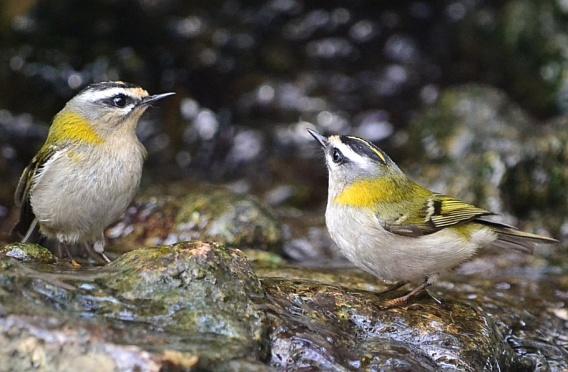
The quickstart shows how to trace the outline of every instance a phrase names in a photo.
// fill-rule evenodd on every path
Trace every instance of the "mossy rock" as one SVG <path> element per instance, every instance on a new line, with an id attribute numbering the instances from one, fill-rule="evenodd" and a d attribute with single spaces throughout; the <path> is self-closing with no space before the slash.
<path id="1" fill-rule="evenodd" d="M 225 189 L 213 189 L 206 193 L 193 191 L 181 196 L 141 196 L 129 210 L 125 218 L 107 231 L 107 236 L 111 238 L 111 250 L 127 251 L 141 247 L 162 244 L 172 244 L 179 241 L 198 240 L 214 240 L 237 248 L 279 251 L 282 243 L 282 228 L 272 212 L 253 198 L 235 194 Z"/>
<path id="2" fill-rule="evenodd" d="M 439 303 L 428 296 L 423 296 L 404 306 L 386 309 L 381 306 L 385 300 L 404 294 L 408 289 L 382 294 L 386 285 L 370 275 L 353 269 L 325 269 L 284 266 L 273 268 L 262 266 L 257 271 L 271 304 L 271 364 L 281 370 L 302 368 L 318 370 L 447 370 L 533 370 L 539 367 L 559 371 L 568 368 L 568 363 L 560 336 L 568 332 L 565 309 L 558 302 L 557 293 L 568 289 L 567 259 L 560 254 L 558 263 L 545 263 L 542 258 L 513 254 L 478 257 L 457 274 L 443 276 L 429 291 L 442 302 Z M 538 276 L 540 280 L 527 280 L 527 273 Z"/>
<path id="3" fill-rule="evenodd" d="M 70 270 L 60 265 L 29 266 L 13 259 L 0 258 L 0 365 L 16 365 L 24 369 L 37 365 L 45 370 L 76 369 L 100 364 L 101 370 L 133 369 L 154 370 L 167 366 L 183 369 L 191 363 L 196 368 L 209 369 L 231 364 L 240 365 L 252 364 L 266 357 L 268 324 L 264 312 L 257 304 L 265 301 L 264 291 L 242 252 L 213 243 L 194 242 L 135 250 L 125 254 L 105 267 Z"/>
<path id="4" fill-rule="evenodd" d="M 281 245 L 282 235 L 280 225 L 271 212 L 257 201 L 247 196 L 238 195 L 221 190 L 216 190 L 206 194 L 189 194 L 181 202 L 181 207 L 176 217 L 176 231 L 185 239 L 201 239 L 205 238 L 226 243 L 236 247 L 258 248 L 267 249 Z"/>
<path id="5" fill-rule="evenodd" d="M 0 248 L 0 256 L 10 257 L 20 261 L 26 262 L 45 263 L 53 263 L 57 260 L 48 248 L 36 244 L 26 243 L 11 243 Z"/>
<path id="6" fill-rule="evenodd" d="M 162 318 L 157 325 L 165 330 L 191 334 L 221 334 L 227 337 L 258 343 L 262 341 L 264 316 L 254 306 L 250 299 L 263 297 L 263 292 L 244 255 L 239 251 L 214 243 L 192 242 L 185 242 L 172 246 L 138 249 L 120 257 L 105 268 L 109 274 L 97 281 L 119 294 L 121 298 L 143 304 L 140 308 L 139 318 L 151 322 L 157 317 Z"/>

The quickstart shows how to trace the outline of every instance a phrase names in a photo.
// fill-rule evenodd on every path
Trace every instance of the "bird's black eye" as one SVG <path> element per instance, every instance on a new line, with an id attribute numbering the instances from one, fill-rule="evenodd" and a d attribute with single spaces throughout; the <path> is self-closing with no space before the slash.
<path id="1" fill-rule="evenodd" d="M 121 108 L 125 107 L 127 102 L 127 97 L 123 94 L 118 94 L 112 98 L 112 102 L 114 106 Z"/>
<path id="2" fill-rule="evenodd" d="M 337 149 L 333 149 L 332 154 L 332 159 L 334 163 L 338 164 L 342 164 L 345 160 L 345 158 L 341 151 Z"/>

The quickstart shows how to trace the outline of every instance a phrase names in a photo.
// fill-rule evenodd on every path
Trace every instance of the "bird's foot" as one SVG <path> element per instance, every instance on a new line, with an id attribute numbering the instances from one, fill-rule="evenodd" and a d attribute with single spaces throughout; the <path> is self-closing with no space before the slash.
<path id="1" fill-rule="evenodd" d="M 71 252 L 67 243 L 62 242 L 58 242 L 57 245 L 57 253 L 58 259 L 63 259 L 65 255 L 73 268 L 79 268 L 82 266 L 79 262 L 75 260 Z"/>
<path id="2" fill-rule="evenodd" d="M 410 300 L 414 299 L 420 295 L 425 292 L 428 293 L 426 289 L 430 284 L 428 280 L 425 280 L 421 285 L 413 289 L 405 295 L 392 299 L 385 301 L 383 305 L 383 308 L 387 309 L 400 306 L 406 305 Z M 440 300 L 434 299 L 438 302 Z"/>

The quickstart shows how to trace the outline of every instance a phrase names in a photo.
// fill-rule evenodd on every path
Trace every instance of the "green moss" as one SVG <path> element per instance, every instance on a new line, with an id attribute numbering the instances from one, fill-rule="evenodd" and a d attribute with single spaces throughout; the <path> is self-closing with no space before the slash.
<path id="1" fill-rule="evenodd" d="M 12 243 L 0 248 L 0 255 L 7 257 L 11 257 L 20 261 L 42 263 L 54 263 L 56 260 L 55 256 L 46 248 L 37 244 L 23 243 Z"/>
<path id="2" fill-rule="evenodd" d="M 179 235 L 187 239 L 214 240 L 229 244 L 235 247 L 261 249 L 274 249 L 280 246 L 282 239 L 281 227 L 270 211 L 263 207 L 255 200 L 248 197 L 233 194 L 224 190 L 215 190 L 206 194 L 190 194 L 180 201 L 180 208 L 176 217 L 176 230 Z"/>
<path id="3" fill-rule="evenodd" d="M 283 266 L 286 262 L 282 257 L 274 253 L 270 252 L 263 251 L 251 249 L 245 249 L 244 253 L 249 261 L 256 267 L 277 268 Z"/>
<path id="4" fill-rule="evenodd" d="M 282 233 L 281 226 L 274 216 L 272 212 L 250 197 L 237 195 L 223 189 L 212 189 L 207 192 L 187 192 L 182 196 L 161 196 L 141 197 L 130 210 L 124 221 L 109 230 L 109 235 L 113 236 L 111 249 L 123 252 L 147 246 L 154 246 L 168 242 L 199 240 L 204 241 L 213 240 L 239 248 L 278 250 L 282 243 Z"/>

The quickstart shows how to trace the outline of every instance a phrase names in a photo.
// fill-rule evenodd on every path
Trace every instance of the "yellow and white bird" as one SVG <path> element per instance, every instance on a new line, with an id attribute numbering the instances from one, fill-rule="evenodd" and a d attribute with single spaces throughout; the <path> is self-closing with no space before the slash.
<path id="1" fill-rule="evenodd" d="M 531 252 L 537 243 L 557 243 L 557 240 L 521 231 L 511 226 L 486 219 L 493 213 L 450 196 L 433 192 L 409 179 L 400 169 L 380 148 L 361 138 L 352 136 L 323 136 L 312 130 L 308 132 L 317 140 L 324 150 L 329 177 L 327 210 L 325 215 L 328 231 L 342 253 L 356 266 L 383 280 L 394 283 L 393 290 L 407 283 L 422 282 L 406 295 L 390 301 L 390 305 L 402 304 L 425 289 L 436 275 L 458 265 L 471 257 L 482 247 L 493 246 Z"/>
<path id="2" fill-rule="evenodd" d="M 13 230 L 26 242 L 36 235 L 37 228 L 43 236 L 55 240 L 68 250 L 69 245 L 82 244 L 90 251 L 91 247 L 108 262 L 104 251 L 105 239 L 103 233 L 104 229 L 119 218 L 133 198 L 140 182 L 145 151 L 135 132 L 139 119 L 150 105 L 175 93 L 151 95 L 139 86 L 122 82 L 101 82 L 90 85 L 72 98 L 54 118 L 46 141 L 21 176 L 15 195 L 16 205 L 21 207 L 20 220 Z"/>

